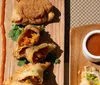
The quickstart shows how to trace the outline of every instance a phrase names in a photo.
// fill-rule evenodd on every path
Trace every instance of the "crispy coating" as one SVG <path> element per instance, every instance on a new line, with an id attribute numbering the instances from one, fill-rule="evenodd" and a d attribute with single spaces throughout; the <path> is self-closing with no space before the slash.
<path id="1" fill-rule="evenodd" d="M 34 46 L 26 49 L 26 58 L 29 62 L 34 63 L 40 62 L 41 61 L 45 59 L 47 54 L 52 51 L 56 48 L 56 45 L 52 43 L 51 44 L 45 43 L 43 43 L 37 46 Z"/>
<path id="2" fill-rule="evenodd" d="M 40 32 L 36 26 L 31 25 L 27 25 L 24 29 L 23 33 L 20 35 L 17 41 L 18 44 L 16 48 L 13 53 L 14 57 L 18 59 L 23 58 L 21 57 L 25 56 L 25 50 L 30 46 L 35 44 L 39 41 L 40 33 Z"/>
<path id="3" fill-rule="evenodd" d="M 11 78 L 7 79 L 4 83 L 4 85 L 43 85 L 43 74 L 44 70 L 45 70 L 52 64 L 48 62 L 44 63 L 41 63 L 43 64 L 39 63 L 35 64 L 34 65 L 30 63 L 21 67 L 15 72 Z M 26 82 L 26 78 L 29 79 L 27 78 L 31 79 L 29 78 L 35 79 L 37 77 L 39 81 L 39 82 L 34 81 L 30 82 Z"/>
<path id="4" fill-rule="evenodd" d="M 30 46 L 20 47 L 19 49 L 18 45 L 15 50 L 13 52 L 13 56 L 17 59 L 19 59 L 25 57 L 25 53 L 26 49 Z"/>
<path id="5" fill-rule="evenodd" d="M 6 80 L 3 85 L 34 85 L 30 83 L 31 84 L 27 83 L 22 83 L 18 81 L 14 81 L 12 80 L 14 79 L 10 78 Z"/>
<path id="6" fill-rule="evenodd" d="M 12 18 L 12 22 L 14 22 L 18 24 L 26 24 L 24 25 L 29 24 L 40 24 L 50 21 L 54 18 L 53 5 L 48 1 L 50 0 L 27 0 L 29 1 L 25 0 L 20 0 L 18 1 L 16 0 L 16 4 L 14 10 L 13 8 Z"/>
<path id="7" fill-rule="evenodd" d="M 23 47 L 32 45 L 36 44 L 39 40 L 40 34 L 39 35 L 40 32 L 36 26 L 31 25 L 27 25 L 24 29 L 23 33 L 19 36 L 18 41 L 18 47 Z"/>

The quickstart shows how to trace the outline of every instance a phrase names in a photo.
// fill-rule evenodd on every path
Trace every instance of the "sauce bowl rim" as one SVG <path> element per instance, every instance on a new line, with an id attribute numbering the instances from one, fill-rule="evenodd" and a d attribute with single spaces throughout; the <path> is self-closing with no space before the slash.
<path id="1" fill-rule="evenodd" d="M 88 40 L 91 36 L 95 34 L 100 33 L 100 30 L 94 30 L 90 32 L 86 34 L 86 35 L 83 41 L 83 46 L 82 44 L 83 48 L 82 46 L 83 50 L 84 52 L 85 50 L 85 52 L 88 56 L 89 57 L 93 58 L 94 59 L 100 59 L 100 56 L 93 55 L 93 54 L 88 51 L 86 44 Z"/>

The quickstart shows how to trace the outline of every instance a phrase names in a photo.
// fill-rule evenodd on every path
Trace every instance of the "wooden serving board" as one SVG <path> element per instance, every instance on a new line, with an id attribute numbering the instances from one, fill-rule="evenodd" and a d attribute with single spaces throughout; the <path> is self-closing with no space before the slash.
<path id="1" fill-rule="evenodd" d="M 55 51 L 56 55 L 60 58 L 61 61 L 60 64 L 57 64 L 50 68 L 51 69 L 50 73 L 49 78 L 50 79 L 46 80 L 46 84 L 44 85 L 64 85 L 64 0 L 50 0 L 55 7 L 54 12 L 55 10 L 56 15 L 54 20 L 53 22 L 48 24 L 47 26 L 46 24 L 46 30 L 44 31 L 47 31 L 40 36 L 44 37 L 42 38 L 44 42 L 51 42 L 56 44 L 57 46 L 56 50 Z M 16 69 L 20 68 L 17 65 L 17 60 L 13 57 L 12 53 L 16 46 L 16 43 L 9 38 L 8 36 L 8 32 L 9 32 L 11 28 L 11 23 L 12 25 L 11 20 L 12 11 L 14 4 L 14 0 L 6 0 L 5 18 L 5 22 L 6 36 L 6 45 L 7 43 L 6 52 L 7 52 L 6 57 L 5 72 L 5 80 L 11 76 L 12 76 L 12 75 L 16 70 Z M 2 39 L 1 32 L 1 28 L 0 31 L 0 61 L 2 57 L 1 53 L 2 45 L 1 41 Z M 1 10 L 1 4 L 3 0 L 0 0 L 0 12 Z M 1 60 L 0 62 L 2 62 Z"/>
<path id="2" fill-rule="evenodd" d="M 69 73 L 70 76 L 69 81 L 69 85 L 79 85 L 80 83 L 81 77 L 80 73 L 81 75 L 81 70 L 82 70 L 84 66 L 93 66 L 97 68 L 99 71 L 100 69 L 100 63 L 93 63 L 87 60 L 84 56 L 82 50 L 82 46 L 83 40 L 86 34 L 91 31 L 93 30 L 100 29 L 100 25 L 87 25 L 89 26 L 76 27 L 71 29 L 70 32 L 70 62 L 69 66 L 70 64 Z"/>

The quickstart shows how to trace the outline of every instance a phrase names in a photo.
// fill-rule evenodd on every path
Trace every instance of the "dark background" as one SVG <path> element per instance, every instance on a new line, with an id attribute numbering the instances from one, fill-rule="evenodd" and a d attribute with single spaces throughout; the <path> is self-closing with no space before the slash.
<path id="1" fill-rule="evenodd" d="M 65 64 L 64 67 L 64 85 L 69 85 L 69 41 L 70 27 L 70 0 L 65 0 L 65 52 L 64 56 L 65 54 L 64 59 Z"/>

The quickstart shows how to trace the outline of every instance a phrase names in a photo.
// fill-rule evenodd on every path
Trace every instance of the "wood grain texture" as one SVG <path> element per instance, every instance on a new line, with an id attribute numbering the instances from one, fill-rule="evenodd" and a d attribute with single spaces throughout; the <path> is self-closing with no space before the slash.
<path id="1" fill-rule="evenodd" d="M 69 85 L 79 85 L 81 78 L 80 76 L 82 68 L 85 66 L 93 66 L 97 68 L 99 71 L 100 69 L 100 63 L 93 63 L 87 60 L 84 56 L 82 50 L 82 43 L 84 38 L 87 33 L 93 30 L 100 29 L 100 25 L 87 25 L 89 26 L 76 27 L 71 29 L 70 32 L 70 63 L 69 74 L 70 76 L 69 81 Z"/>
<path id="2" fill-rule="evenodd" d="M 1 60 L 2 53 L 2 49 L 1 47 L 0 49 L 0 59 Z M 1 15 L 1 2 L 2 4 L 1 0 L 0 1 L 0 17 Z M 1 46 L 2 48 L 2 42 L 0 42 L 0 48 Z M 0 41 L 3 39 L 1 39 L 2 37 L 1 35 L 0 37 Z M 1 26 L 0 28 L 0 35 L 1 33 Z M 0 61 L 0 65 L 1 65 L 1 61 Z M 0 18 L 1 20 L 1 16 Z M 1 71 L 1 70 L 0 69 L 0 71 Z"/>
<path id="3" fill-rule="evenodd" d="M 47 25 L 46 26 L 46 32 L 41 35 L 42 36 L 41 39 L 43 39 L 44 42 L 52 42 L 56 44 L 57 45 L 57 49 L 55 50 L 55 54 L 56 53 L 59 58 L 60 56 L 61 63 L 53 66 L 50 69 L 50 73 L 48 81 L 47 79 L 45 83 L 47 85 L 64 85 L 64 17 L 65 19 L 64 14 L 64 0 L 50 0 L 53 4 L 55 7 L 54 12 L 55 10 L 56 15 L 54 21 L 51 23 Z M 12 41 L 8 36 L 8 32 L 10 31 L 11 27 L 11 20 L 12 10 L 14 6 L 14 0 L 6 0 L 5 19 L 6 36 L 7 40 L 7 45 L 6 49 L 7 49 L 6 61 L 5 76 L 5 80 L 11 76 L 18 67 L 17 64 L 17 60 L 13 57 L 12 53 L 16 46 L 16 42 Z M 1 49 L 0 51 L 0 59 L 1 57 Z M 0 48 L 2 44 L 0 42 Z M 1 41 L 1 37 L 0 35 L 0 39 Z M 1 2 L 1 0 L 0 0 L 0 4 Z M 1 8 L 1 3 L 0 6 Z"/>
<path id="4" fill-rule="evenodd" d="M 1 62 L 2 56 L 1 58 L 2 54 L 2 47 L 1 49 L 2 45 L 2 41 L 1 43 L 2 37 L 1 35 L 0 37 L 0 69 L 1 67 Z M 1 15 L 1 2 L 2 4 L 1 0 L 0 1 L 0 17 Z M 1 33 L 1 26 L 0 28 L 0 35 Z M 1 21 L 1 16 L 0 19 Z M 1 68 L 0 71 L 1 72 Z M 1 77 L 1 74 L 0 75 Z"/>

